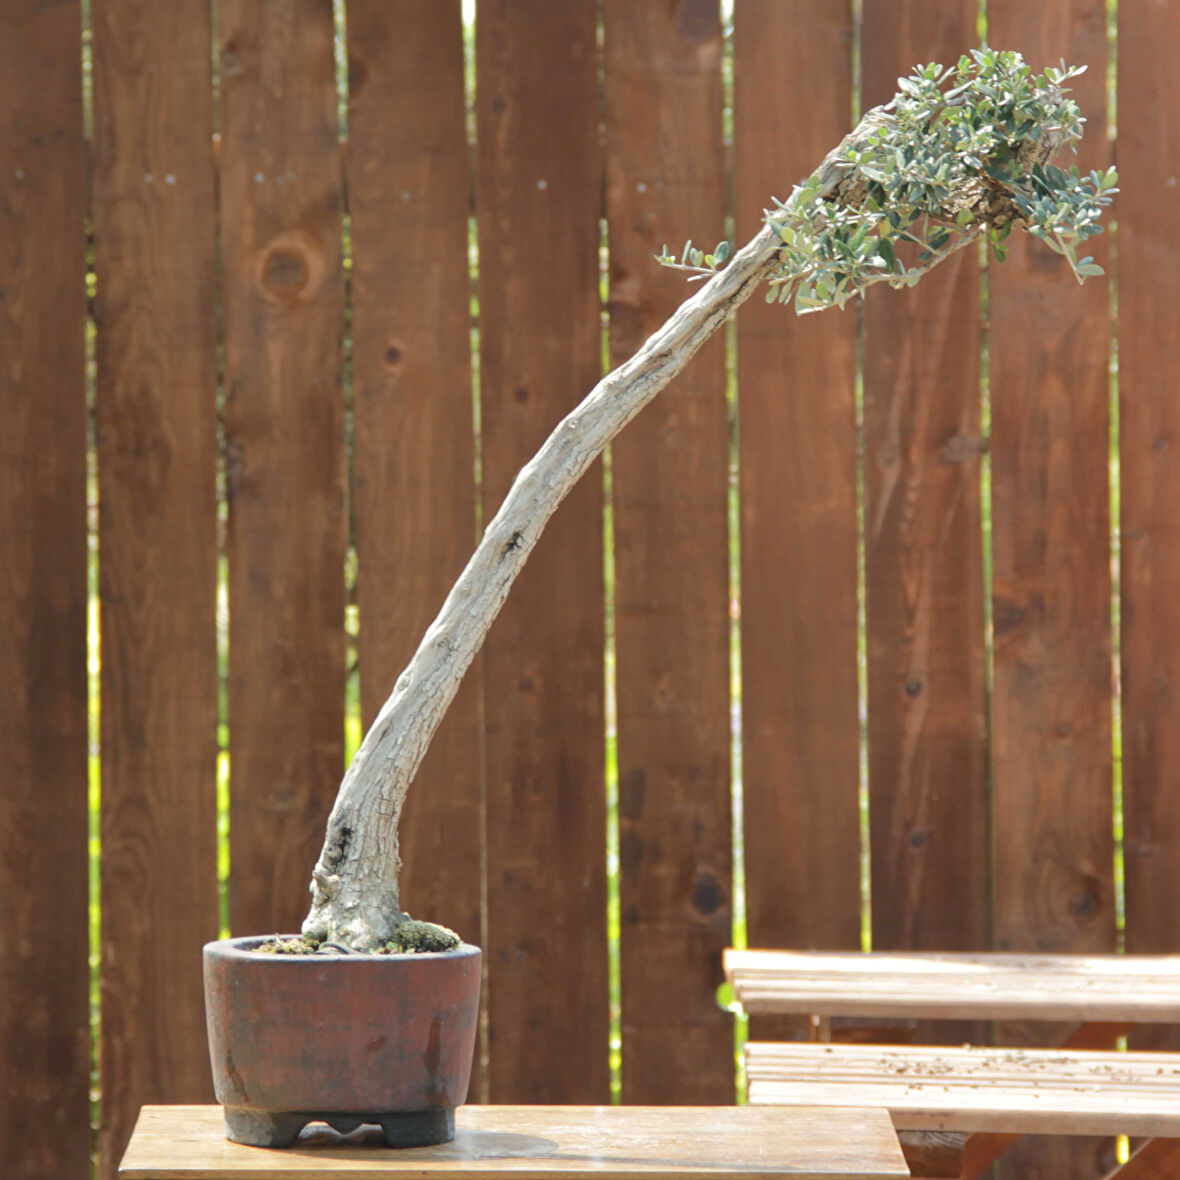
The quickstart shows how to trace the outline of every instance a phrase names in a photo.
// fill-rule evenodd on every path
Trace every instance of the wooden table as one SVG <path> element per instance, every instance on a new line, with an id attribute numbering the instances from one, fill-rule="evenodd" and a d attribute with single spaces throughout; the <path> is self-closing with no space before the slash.
<path id="1" fill-rule="evenodd" d="M 278 1180 L 385 1176 L 411 1180 L 570 1180 L 611 1176 L 647 1180 L 765 1180 L 769 1176 L 831 1180 L 863 1180 L 910 1176 L 888 1113 L 877 1109 L 791 1107 L 516 1107 L 466 1106 L 457 1111 L 455 1141 L 435 1147 L 397 1150 L 359 1140 L 372 1137 L 364 1128 L 347 1137 L 309 1127 L 293 1149 L 275 1150 L 242 1146 L 226 1141 L 220 1106 L 144 1106 L 118 1174 L 125 1180 L 237 1180 L 256 1177 Z"/>

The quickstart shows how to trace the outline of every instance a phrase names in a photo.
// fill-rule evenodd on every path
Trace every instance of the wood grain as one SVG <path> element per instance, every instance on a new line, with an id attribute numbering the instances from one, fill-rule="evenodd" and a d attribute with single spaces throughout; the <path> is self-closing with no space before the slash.
<path id="1" fill-rule="evenodd" d="M 79 57 L 82 18 L 78 2 L 50 6 L 0 5 L 0 422 L 0 668 L 0 744 L 4 752 L 0 813 L 0 882 L 7 908 L 6 950 L 0 965 L 0 1103 L 7 1125 L 32 1129 L 24 1142 L 6 1152 L 5 1171 L 14 1180 L 81 1180 L 90 1177 L 87 872 L 85 245 L 86 184 Z"/>
<path id="2" fill-rule="evenodd" d="M 622 1100 L 634 1103 L 721 1103 L 733 1101 L 732 1020 L 716 1003 L 721 951 L 732 941 L 727 516 L 727 434 L 723 338 L 719 334 L 702 349 L 687 372 L 613 443 L 612 488 L 614 514 L 619 780 L 622 1067 Z M 614 365 L 629 358 L 690 292 L 683 277 L 654 263 L 663 241 L 698 232 L 720 236 L 723 220 L 721 33 L 718 3 L 688 1 L 661 7 L 609 0 L 605 7 L 608 238 L 610 243 L 610 347 Z"/>
<path id="3" fill-rule="evenodd" d="M 216 243 L 208 5 L 192 1 L 149 12 L 136 0 L 101 0 L 93 5 L 95 76 L 94 224 L 97 289 L 97 403 L 102 661 L 102 1175 L 112 1177 L 142 1102 L 206 1100 L 211 1096 L 200 965 L 201 945 L 218 935 L 215 791 L 217 737 L 216 568 Z"/>
<path id="4" fill-rule="evenodd" d="M 790 309 L 754 301 L 739 314 L 737 330 L 740 414 L 743 785 L 748 938 L 755 945 L 803 948 L 857 948 L 860 944 L 857 689 L 855 319 L 835 314 L 798 319 Z M 752 233 L 773 196 L 785 200 L 793 183 L 807 176 L 847 131 L 851 120 L 851 12 L 848 5 L 817 5 L 801 0 L 735 0 L 735 81 L 736 221 L 739 241 Z"/>
<path id="5" fill-rule="evenodd" d="M 793 953 L 750 949 L 726 951 L 725 968 L 737 998 L 750 1013 L 815 1013 L 828 1016 L 861 1015 L 899 1019 L 925 1016 L 933 1020 L 1035 1020 L 1079 1023 L 1101 1021 L 1180 1023 L 1180 956 L 1119 956 L 890 953 L 855 954 Z"/>
<path id="6" fill-rule="evenodd" d="M 1180 423 L 1171 376 L 1180 370 L 1180 336 L 1174 312 L 1180 299 L 1180 233 L 1170 210 L 1180 149 L 1180 129 L 1170 114 L 1180 97 L 1180 84 L 1166 48 L 1180 33 L 1180 11 L 1174 5 L 1126 0 L 1119 12 L 1120 107 L 1118 157 L 1121 191 L 1117 200 L 1118 241 L 1122 622 L 1123 791 L 1126 865 L 1126 946 L 1137 953 L 1180 949 L 1180 925 L 1172 906 L 1159 904 L 1180 888 L 1180 806 L 1175 797 L 1176 766 L 1180 763 L 1180 712 L 1172 685 L 1180 678 L 1180 656 L 1173 638 L 1180 599 L 1180 539 L 1173 510 L 1180 497 L 1180 475 L 1172 448 Z M 1180 1048 L 1175 1029 L 1150 1031 L 1151 1046 Z M 1139 1048 L 1148 1045 L 1145 1029 L 1135 1037 Z"/>
<path id="7" fill-rule="evenodd" d="M 748 1042 L 746 1052 L 752 1105 L 804 1103 L 841 1106 L 851 1101 L 888 1108 L 898 1129 L 1025 1133 L 1035 1135 L 1180 1135 L 1180 1054 L 1012 1048 L 831 1045 Z"/>
<path id="8" fill-rule="evenodd" d="M 602 490 L 595 470 L 579 483 L 555 516 L 488 637 L 484 658 L 487 738 L 488 934 L 491 1098 L 495 1101 L 603 1101 L 608 1096 L 602 565 Z M 477 27 L 481 375 L 484 520 L 496 511 L 516 473 L 562 416 L 596 383 L 601 369 L 598 294 L 598 221 L 601 189 L 594 0 L 554 5 L 544 0 L 484 0 Z"/>
<path id="9" fill-rule="evenodd" d="M 353 258 L 352 283 L 355 449 L 355 523 L 359 570 L 361 705 L 367 728 L 466 561 L 475 540 L 474 448 L 470 356 L 470 282 L 467 269 L 468 153 L 465 129 L 462 28 L 459 0 L 354 0 L 348 11 L 350 95 L 348 182 Z M 400 826 L 402 905 L 413 913 L 455 927 L 469 942 L 481 940 L 481 742 L 477 670 L 473 672 L 450 710 L 407 799 Z"/>
<path id="10" fill-rule="evenodd" d="M 1103 952 L 1115 950 L 1112 833 L 1108 382 L 1109 290 L 1104 281 L 1079 288 L 1062 259 L 1031 238 L 1014 241 L 1006 264 L 989 268 L 992 423 L 994 680 L 992 711 L 994 786 L 994 943 L 999 950 Z M 995 0 L 988 12 L 990 42 L 1022 52 L 1036 70 L 1063 58 L 1089 67 L 1073 85 L 1088 123 L 1077 161 L 1084 170 L 1106 163 L 1109 149 L 1105 139 L 1105 7 L 1101 0 L 1054 0 L 1035 7 Z M 1017 1152 L 1003 1174 L 1089 1177 L 1102 1171 L 1098 1145 L 1060 1143 Z M 1033 1037 L 1043 1045 L 1046 1028 L 1000 1030 L 1005 1041 Z M 1102 237 L 1093 251 L 1101 264 L 1107 257 Z"/>
<path id="11" fill-rule="evenodd" d="M 980 493 L 980 309 L 977 252 L 966 249 L 925 279 L 919 291 L 875 289 L 866 298 L 863 315 L 865 539 L 873 949 L 982 950 L 988 945 L 988 880 L 984 625 Z M 904 0 L 902 4 L 868 0 L 863 8 L 862 101 L 867 108 L 888 101 L 917 62 L 953 62 L 975 40 L 976 0 Z M 920 1028 L 919 1038 L 979 1039 L 970 1029 Z"/>
<path id="12" fill-rule="evenodd" d="M 366 1132 L 355 1132 L 347 1144 L 332 1131 L 308 1131 L 295 1149 L 268 1152 L 227 1142 L 219 1107 L 147 1107 L 120 1175 L 126 1180 L 170 1180 L 179 1176 L 219 1180 L 262 1174 L 274 1179 L 322 1176 L 490 1177 L 511 1176 L 518 1180 L 543 1180 L 547 1177 L 643 1177 L 647 1180 L 677 1180 L 685 1175 L 744 1180 L 780 1175 L 802 1180 L 868 1180 L 909 1175 L 887 1114 L 883 1110 L 798 1108 L 777 1110 L 742 1107 L 463 1107 L 456 1112 L 456 1139 L 450 1144 L 412 1150 L 358 1145 Z"/>
<path id="13" fill-rule="evenodd" d="M 221 7 L 221 211 L 226 373 L 226 461 L 230 618 L 229 690 L 231 777 L 230 925 L 240 934 L 297 929 L 307 909 L 307 887 L 343 767 L 345 487 L 341 341 L 343 310 L 340 226 L 342 196 L 334 79 L 332 6 L 330 0 L 225 0 Z"/>

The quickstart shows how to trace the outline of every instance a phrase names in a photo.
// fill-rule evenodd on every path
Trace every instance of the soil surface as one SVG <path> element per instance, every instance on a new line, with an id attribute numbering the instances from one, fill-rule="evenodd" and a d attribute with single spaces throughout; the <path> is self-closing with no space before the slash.
<path id="1" fill-rule="evenodd" d="M 409 954 L 443 952 L 455 949 L 461 945 L 461 939 L 455 932 L 438 924 L 408 918 L 398 926 L 395 938 L 371 952 L 362 952 L 339 943 L 318 941 L 302 936 L 286 938 L 279 935 L 271 937 L 256 948 L 256 953 L 295 955 L 308 955 L 320 953 L 369 954 Z"/>

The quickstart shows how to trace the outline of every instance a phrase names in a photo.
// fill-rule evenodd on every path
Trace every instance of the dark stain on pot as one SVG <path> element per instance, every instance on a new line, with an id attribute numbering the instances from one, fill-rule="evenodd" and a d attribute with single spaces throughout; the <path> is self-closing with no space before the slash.
<path id="1" fill-rule="evenodd" d="M 387 1036 L 383 1035 L 373 1039 L 366 1044 L 366 1053 L 374 1053 L 380 1050 L 387 1042 Z"/>
<path id="2" fill-rule="evenodd" d="M 699 874 L 693 886 L 692 895 L 692 904 L 697 913 L 705 917 L 709 917 L 716 913 L 725 903 L 725 892 L 713 873 L 705 869 Z"/>
<path id="3" fill-rule="evenodd" d="M 451 1105 L 445 1083 L 445 1073 L 440 1069 L 442 1053 L 441 1038 L 441 1017 L 436 1014 L 432 1020 L 423 1062 L 427 1074 L 426 1090 L 430 1107 L 446 1107 Z"/>
<path id="4" fill-rule="evenodd" d="M 225 1060 L 225 1072 L 236 1094 L 240 1096 L 243 1103 L 249 1103 L 249 1096 L 243 1080 L 235 1065 L 232 1053 L 227 1052 Z"/>

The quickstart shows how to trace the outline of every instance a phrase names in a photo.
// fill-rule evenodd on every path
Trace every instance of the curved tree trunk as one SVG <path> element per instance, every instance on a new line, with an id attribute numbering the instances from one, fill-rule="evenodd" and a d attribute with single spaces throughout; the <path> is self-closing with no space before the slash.
<path id="1" fill-rule="evenodd" d="M 398 898 L 398 822 L 405 795 L 430 741 L 508 593 L 554 510 L 611 440 L 683 369 L 702 344 L 736 312 L 774 266 L 780 239 L 767 225 L 672 316 L 629 360 L 600 381 L 576 409 L 566 416 L 520 473 L 469 562 L 364 739 L 343 780 L 312 881 L 313 904 L 302 929 L 306 935 L 368 949 L 389 939 L 404 918 Z M 821 195 L 833 191 L 849 167 L 838 162 L 845 147 L 870 133 L 886 115 L 876 107 L 826 159 L 820 167 Z"/>

